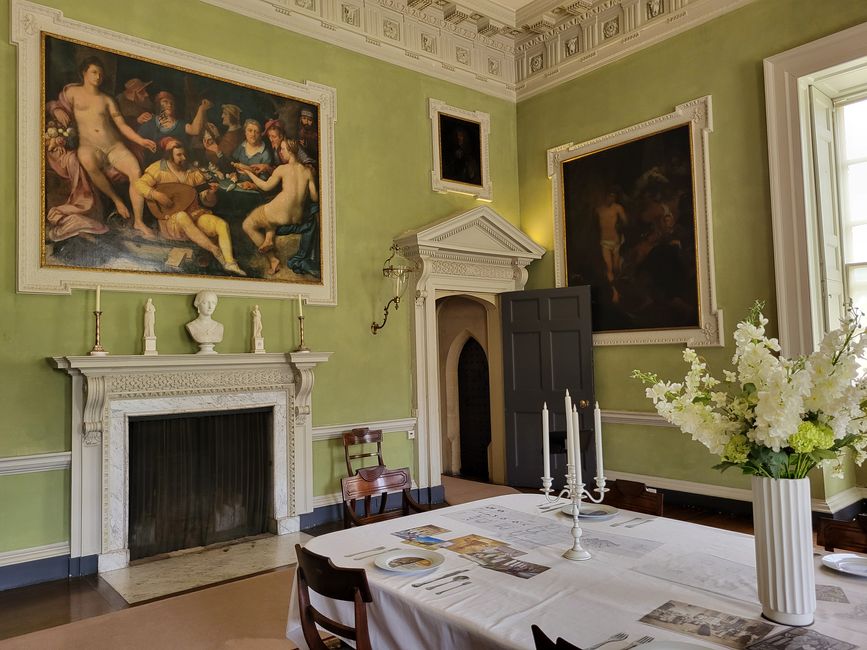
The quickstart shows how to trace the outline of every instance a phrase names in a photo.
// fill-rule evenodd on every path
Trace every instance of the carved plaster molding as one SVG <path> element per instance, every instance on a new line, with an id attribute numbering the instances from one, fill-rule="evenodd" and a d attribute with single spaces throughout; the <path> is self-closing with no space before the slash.
<path id="1" fill-rule="evenodd" d="M 514 101 L 529 97 L 756 0 L 568 0 L 559 3 L 537 0 L 516 12 L 485 0 L 462 3 L 448 0 L 200 0 L 246 16 L 492 95 Z"/>
<path id="2" fill-rule="evenodd" d="M 311 413 L 311 399 L 314 383 L 314 371 L 317 364 L 326 362 L 332 353 L 293 352 L 289 355 L 292 361 L 296 387 L 294 415 L 296 425 L 305 426 Z"/>
<path id="3" fill-rule="evenodd" d="M 156 358 L 133 355 L 101 357 L 56 357 L 51 360 L 55 367 L 74 375 L 82 375 L 84 382 L 84 402 L 81 433 L 85 445 L 99 445 L 107 427 L 108 405 L 112 399 L 146 399 L 199 394 L 227 394 L 242 391 L 288 390 L 295 386 L 293 371 L 282 353 L 262 355 L 222 355 L 211 357 L 206 361 L 196 355 L 162 355 Z M 307 412 L 312 386 L 305 394 Z M 290 391 L 293 402 L 298 400 L 297 391 Z"/>

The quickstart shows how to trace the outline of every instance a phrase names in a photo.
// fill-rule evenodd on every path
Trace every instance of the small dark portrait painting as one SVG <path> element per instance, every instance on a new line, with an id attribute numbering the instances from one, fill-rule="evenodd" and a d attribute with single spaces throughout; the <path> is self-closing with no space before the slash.
<path id="1" fill-rule="evenodd" d="M 569 286 L 590 284 L 593 296 L 593 332 L 691 328 L 701 327 L 698 284 L 694 187 L 690 126 L 686 124 L 562 162 L 566 267 L 566 279 Z"/>
<path id="2" fill-rule="evenodd" d="M 440 155 L 441 165 L 440 174 L 442 179 L 446 180 L 481 187 L 483 184 L 481 159 L 481 127 L 480 123 L 440 113 L 439 118 Z"/>

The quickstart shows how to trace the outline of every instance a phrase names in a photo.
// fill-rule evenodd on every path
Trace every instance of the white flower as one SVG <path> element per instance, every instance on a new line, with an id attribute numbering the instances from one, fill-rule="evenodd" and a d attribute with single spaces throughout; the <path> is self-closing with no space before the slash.
<path id="1" fill-rule="evenodd" d="M 756 306 L 750 320 L 739 323 L 734 333 L 736 348 L 732 360 L 735 370 L 722 370 L 725 382 L 724 390 L 714 390 L 721 383 L 708 372 L 706 363 L 691 347 L 683 350 L 683 359 L 690 367 L 682 382 L 657 381 L 655 375 L 636 373 L 656 382 L 645 391 L 661 416 L 707 447 L 712 453 L 722 455 L 727 442 L 736 434 L 745 434 L 753 446 L 765 447 L 789 455 L 797 453 L 788 445 L 790 437 L 804 420 L 829 426 L 837 440 L 847 438 L 843 449 L 851 448 L 857 464 L 867 461 L 867 416 L 861 406 L 867 402 L 867 377 L 861 377 L 867 346 L 867 337 L 862 336 L 859 313 L 852 309 L 840 327 L 824 337 L 817 351 L 805 358 L 788 359 L 780 356 L 780 341 L 765 335 L 767 321 Z M 806 465 L 801 454 L 796 464 L 801 477 L 816 463 L 808 457 Z M 842 474 L 843 465 L 839 456 L 825 463 L 835 475 Z M 751 465 L 751 470 L 768 473 L 769 468 Z M 754 458 L 741 464 L 756 462 Z"/>

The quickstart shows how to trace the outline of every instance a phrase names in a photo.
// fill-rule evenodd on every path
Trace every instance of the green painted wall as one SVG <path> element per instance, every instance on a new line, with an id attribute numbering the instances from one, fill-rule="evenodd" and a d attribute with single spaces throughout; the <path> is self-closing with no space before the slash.
<path id="1" fill-rule="evenodd" d="M 335 352 L 330 362 L 315 371 L 314 426 L 408 417 L 411 406 L 409 309 L 391 314 L 388 327 L 373 337 L 368 325 L 381 314 L 389 288 L 380 273 L 393 235 L 479 204 L 461 195 L 433 193 L 430 186 L 431 146 L 427 98 L 434 97 L 457 107 L 488 112 L 491 116 L 490 157 L 495 200 L 491 206 L 517 226 L 519 220 L 515 105 L 197 2 L 164 0 L 133 2 L 59 0 L 45 3 L 62 10 L 67 17 L 300 82 L 309 80 L 337 88 L 337 122 L 335 126 L 338 306 L 305 308 L 306 341 L 314 349 Z M 0 155 L 0 195 L 6 198 L 0 232 L 0 338 L 0 457 L 61 451 L 70 449 L 69 378 L 48 367 L 47 356 L 84 354 L 92 347 L 92 292 L 76 291 L 70 296 L 23 295 L 15 293 L 16 193 L 16 50 L 4 38 L 0 45 L 0 130 L 8 135 Z M 0 484 L 0 550 L 52 543 L 67 536 L 68 523 L 58 513 L 67 510 L 68 490 L 57 483 L 62 471 L 5 477 Z M 288 350 L 295 345 L 293 307 L 285 300 L 222 298 L 214 316 L 227 326 L 220 352 L 245 352 L 249 308 L 259 303 L 268 351 Z M 141 309 L 147 294 L 103 292 L 104 346 L 113 354 L 139 353 Z M 194 352 L 182 326 L 195 315 L 189 295 L 155 295 L 160 353 Z M 315 494 L 338 491 L 337 473 L 343 462 L 332 444 L 317 443 L 314 455 Z M 391 434 L 388 444 L 389 462 L 413 465 L 413 443 L 401 434 Z M 0 3 L 0 33 L 9 34 L 9 3 Z"/>
<path id="2" fill-rule="evenodd" d="M 67 541 L 69 537 L 69 525 L 70 475 L 68 471 L 59 470 L 39 473 L 0 476 L 0 552 Z"/>
<path id="3" fill-rule="evenodd" d="M 701 350 L 713 371 L 727 367 L 732 353 L 731 332 L 755 299 L 766 300 L 769 320 L 775 321 L 775 299 L 762 60 L 767 57 L 867 20 L 867 4 L 861 0 L 836 0 L 820 3 L 809 0 L 761 0 L 518 104 L 520 197 L 522 228 L 550 251 L 553 247 L 551 186 L 546 174 L 546 149 L 569 142 L 578 143 L 671 112 L 678 103 L 712 94 L 714 129 L 709 144 L 717 302 L 725 314 L 726 348 Z M 721 475 L 709 467 L 716 462 L 702 446 L 673 428 L 605 426 L 606 468 L 712 484 L 747 487 L 748 480 L 731 470 Z M 682 377 L 687 367 L 680 360 L 680 345 L 595 348 L 597 398 L 605 409 L 652 411 L 640 384 L 628 377 L 633 368 L 653 370 L 670 379 Z M 554 286 L 553 252 L 531 267 L 530 288 Z M 829 480 L 825 486 L 814 480 L 814 496 L 822 496 L 823 489 L 836 492 L 845 484 Z"/>

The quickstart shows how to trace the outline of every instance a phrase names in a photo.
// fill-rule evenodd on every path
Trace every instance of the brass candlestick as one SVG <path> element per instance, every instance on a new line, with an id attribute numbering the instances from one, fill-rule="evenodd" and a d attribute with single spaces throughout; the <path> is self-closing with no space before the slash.
<path id="1" fill-rule="evenodd" d="M 308 352 L 311 350 L 304 345 L 304 316 L 302 315 L 297 316 L 299 322 L 300 340 L 299 345 L 292 351 L 297 352 Z"/>
<path id="2" fill-rule="evenodd" d="M 105 356 L 109 353 L 101 346 L 101 317 L 102 311 L 94 311 L 93 313 L 95 317 L 95 342 L 93 347 L 89 354 L 93 356 Z"/>

